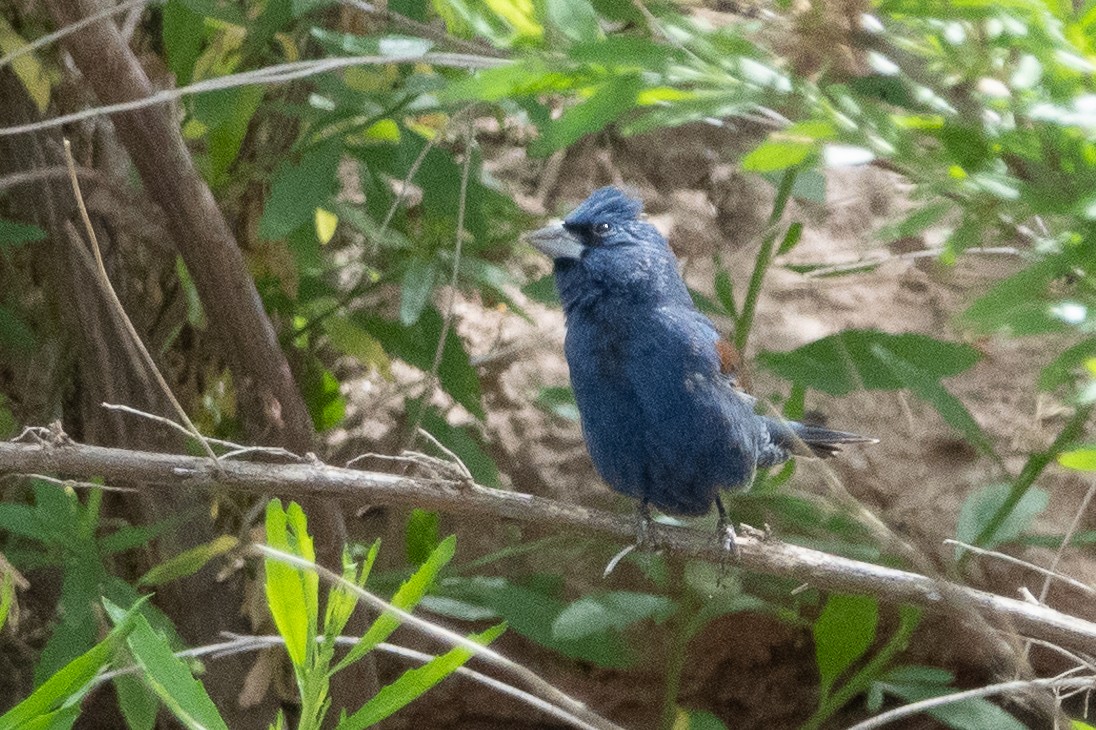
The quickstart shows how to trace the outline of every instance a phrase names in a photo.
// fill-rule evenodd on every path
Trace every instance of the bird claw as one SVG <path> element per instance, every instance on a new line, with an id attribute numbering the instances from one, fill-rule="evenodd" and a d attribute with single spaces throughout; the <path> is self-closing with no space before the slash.
<path id="1" fill-rule="evenodd" d="M 717 526 L 717 534 L 724 552 L 731 555 L 737 563 L 741 557 L 741 552 L 737 540 L 737 534 L 734 528 L 730 523 L 721 520 Z"/>

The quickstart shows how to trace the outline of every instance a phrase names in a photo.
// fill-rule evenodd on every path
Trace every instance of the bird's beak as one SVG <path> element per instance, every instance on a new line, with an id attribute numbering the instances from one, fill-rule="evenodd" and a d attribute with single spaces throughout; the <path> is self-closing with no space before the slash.
<path id="1" fill-rule="evenodd" d="M 579 259 L 584 249 L 581 241 L 561 224 L 557 222 L 524 235 L 523 239 L 546 255 L 554 259 Z"/>

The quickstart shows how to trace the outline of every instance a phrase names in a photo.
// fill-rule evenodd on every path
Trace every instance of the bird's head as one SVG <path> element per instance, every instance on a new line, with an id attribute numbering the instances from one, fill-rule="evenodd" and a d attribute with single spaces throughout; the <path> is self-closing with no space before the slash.
<path id="1" fill-rule="evenodd" d="M 668 297 L 689 297 L 677 268 L 677 263 L 665 239 L 652 225 L 642 218 L 643 204 L 615 187 L 604 187 L 595 191 L 561 222 L 557 222 L 525 235 L 525 240 L 553 259 L 557 284 L 565 310 L 608 296 L 624 297 L 660 301 Z"/>

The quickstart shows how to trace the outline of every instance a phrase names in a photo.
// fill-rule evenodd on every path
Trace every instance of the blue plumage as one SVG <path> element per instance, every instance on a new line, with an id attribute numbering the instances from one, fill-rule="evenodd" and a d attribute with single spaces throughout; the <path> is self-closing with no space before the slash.
<path id="1" fill-rule="evenodd" d="M 755 413 L 753 398 L 738 388 L 727 360 L 727 346 L 709 319 L 695 309 L 666 240 L 641 217 L 642 205 L 614 187 L 598 189 L 563 221 L 527 235 L 527 240 L 554 259 L 555 275 L 567 322 L 565 349 L 589 455 L 602 478 L 615 490 L 675 515 L 703 515 L 718 501 L 719 489 L 747 489 L 757 468 L 779 464 L 795 453 L 831 455 L 841 444 L 872 439 L 796 423 L 783 424 Z"/>

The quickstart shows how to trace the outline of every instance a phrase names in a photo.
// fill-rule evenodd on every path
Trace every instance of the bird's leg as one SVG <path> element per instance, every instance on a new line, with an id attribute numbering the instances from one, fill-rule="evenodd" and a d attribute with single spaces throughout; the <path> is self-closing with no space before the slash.
<path id="1" fill-rule="evenodd" d="M 642 499 L 639 504 L 637 512 L 636 543 L 625 547 L 610 559 L 603 572 L 603 578 L 608 577 L 623 558 L 635 550 L 644 548 L 648 540 L 648 528 L 653 520 L 647 499 Z"/>
<path id="2" fill-rule="evenodd" d="M 733 526 L 728 520 L 726 511 L 719 495 L 716 495 L 715 502 L 718 512 L 717 530 L 724 550 L 732 554 L 736 561 L 740 558 L 740 552 L 736 540 L 737 536 Z"/>
<path id="3" fill-rule="evenodd" d="M 645 547 L 649 536 L 649 527 L 653 521 L 648 500 L 644 498 L 640 500 L 637 511 L 638 515 L 636 537 L 636 547 L 641 548 Z"/>

